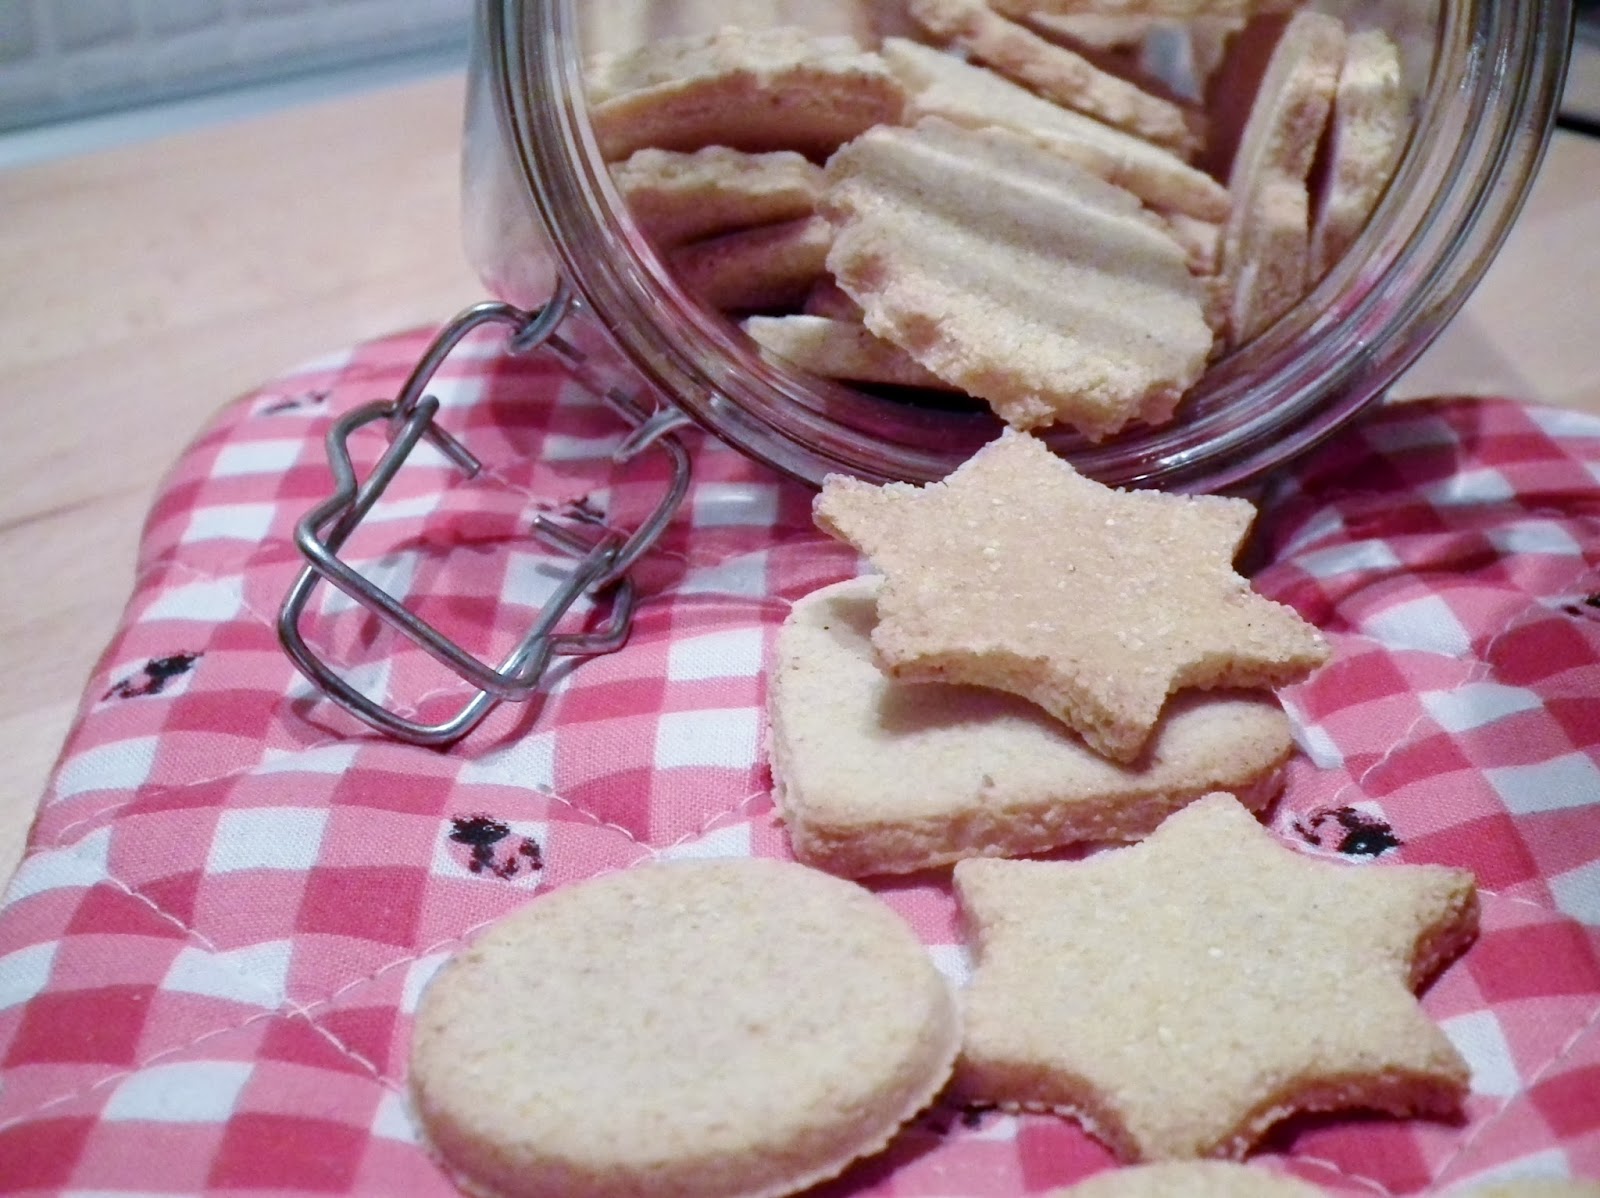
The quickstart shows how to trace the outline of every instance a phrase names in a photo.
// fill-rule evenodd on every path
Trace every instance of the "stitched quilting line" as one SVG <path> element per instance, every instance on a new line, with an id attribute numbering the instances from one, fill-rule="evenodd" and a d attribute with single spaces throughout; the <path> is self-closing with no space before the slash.
<path id="1" fill-rule="evenodd" d="M 742 813 L 749 806 L 759 800 L 771 796 L 770 788 L 763 788 L 752 792 L 725 810 L 709 816 L 697 828 L 685 833 L 665 845 L 653 846 L 638 840 L 633 841 L 647 850 L 652 857 L 659 858 L 662 854 L 706 836 L 721 820 L 731 820 Z"/>
<path id="2" fill-rule="evenodd" d="M 1330 805 L 1340 807 L 1352 792 L 1361 797 L 1366 797 L 1365 783 L 1372 774 L 1390 763 L 1401 750 L 1413 747 L 1413 735 L 1430 717 L 1426 710 L 1421 710 L 1403 733 L 1389 744 L 1382 754 L 1357 777 L 1345 783 L 1336 793 Z M 1529 604 L 1510 613 L 1485 643 L 1481 655 L 1475 658 L 1462 685 L 1478 682 L 1491 675 L 1494 650 L 1500 641 L 1540 600 L 1530 599 Z M 1564 589 L 1574 589 L 1586 584 L 1586 579 L 1600 576 L 1600 571 L 1592 571 L 1586 563 L 1580 562 Z M 1392 647 L 1376 637 L 1362 633 L 1344 634 L 1377 645 L 1387 652 L 1393 652 Z"/>
<path id="3" fill-rule="evenodd" d="M 1394 1191 L 1376 1179 L 1350 1171 L 1334 1161 L 1318 1156 L 1294 1153 L 1285 1153 L 1285 1159 L 1311 1164 L 1325 1169 L 1334 1175 L 1361 1186 L 1387 1198 L 1394 1198 Z"/>
<path id="4" fill-rule="evenodd" d="M 1573 918 L 1558 907 L 1545 904 L 1534 899 L 1484 889 L 1480 887 L 1476 892 L 1482 897 L 1492 898 L 1498 901 L 1528 908 L 1546 915 L 1552 915 L 1569 921 Z"/>
<path id="5" fill-rule="evenodd" d="M 1597 1005 L 1588 1017 L 1543 1067 L 1535 1071 L 1528 1083 L 1514 1098 L 1529 1094 L 1570 1056 L 1577 1046 L 1590 1032 L 1600 1029 L 1600 1005 Z M 1489 1117 L 1457 1147 L 1441 1165 L 1432 1180 L 1436 1182 L 1447 1174 L 1452 1167 L 1468 1153 L 1474 1144 L 1505 1118 L 1512 1105 L 1512 1098 L 1508 1098 L 1497 1112 Z"/>
<path id="6" fill-rule="evenodd" d="M 160 1050 L 134 1065 L 117 1069 L 93 1081 L 39 1103 L 27 1111 L 0 1122 L 0 1132 L 33 1120 L 59 1106 L 79 1100 L 107 1086 L 115 1084 L 169 1058 L 192 1050 L 212 1039 L 241 1031 L 257 1022 L 280 1017 L 285 1012 L 278 1008 L 254 1011 L 243 1020 L 204 1031 L 185 1043 Z"/>
<path id="7" fill-rule="evenodd" d="M 324 998 L 305 1005 L 304 1011 L 309 1014 L 324 1006 L 330 1006 L 351 991 L 367 985 L 394 969 L 405 967 L 454 945 L 464 943 L 479 931 L 503 917 L 495 916 L 469 927 L 458 934 L 421 949 L 417 953 L 388 962 L 368 975 L 350 980 L 337 988 Z M 630 837 L 630 843 L 640 852 L 627 863 L 605 867 L 581 879 L 585 883 L 632 868 L 647 860 L 658 860 L 663 853 L 704 836 L 718 821 L 732 817 L 757 800 L 767 797 L 770 791 L 760 790 L 751 793 L 732 808 L 708 818 L 699 828 L 686 833 L 667 845 L 654 846 Z M 591 815 L 589 820 L 598 824 Z"/>
<path id="8" fill-rule="evenodd" d="M 770 788 L 756 790 L 736 801 L 733 805 L 706 818 L 700 825 L 665 845 L 653 846 L 622 825 L 603 819 L 560 793 L 537 785 L 522 784 L 521 788 L 564 807 L 578 815 L 591 826 L 616 832 L 631 843 L 655 855 L 705 835 L 715 823 L 740 811 L 754 801 L 770 794 Z M 111 806 L 100 809 L 66 825 L 50 843 L 32 845 L 25 854 L 30 858 L 44 853 L 69 849 L 67 836 L 77 829 L 110 816 L 137 801 L 142 796 L 136 793 Z M 247 775 L 259 769 L 262 763 L 258 761 L 252 765 L 238 767 L 205 778 L 154 788 L 143 793 L 145 798 L 152 794 L 170 794 Z M 351 738 L 344 736 L 333 736 L 298 749 L 296 753 L 306 753 L 346 742 Z"/>
<path id="9" fill-rule="evenodd" d="M 300 1004 L 287 999 L 270 1009 L 258 1012 L 240 1023 L 209 1030 L 182 1045 L 162 1050 L 136 1064 L 39 1104 L 28 1111 L 0 1124 L 0 1130 L 36 1117 L 48 1109 L 67 1103 L 159 1062 L 169 1056 L 187 1051 L 212 1036 L 240 1029 L 259 1019 L 287 1015 L 305 1017 L 333 1044 L 389 1088 L 398 1091 L 398 1083 L 391 1085 L 380 1069 L 347 1046 L 316 1020 L 317 1013 L 332 1006 L 339 998 L 393 970 L 408 967 L 422 959 L 466 942 L 479 931 L 502 917 L 498 916 L 474 924 L 457 935 L 386 963 L 365 976 L 347 982 L 322 999 Z M 629 836 L 641 855 L 622 865 L 610 867 L 587 877 L 585 881 L 622 871 L 705 835 L 714 824 L 739 812 L 770 793 L 765 789 L 752 792 L 729 810 L 712 815 L 699 826 L 666 845 L 651 846 Z M 108 870 L 102 876 L 118 890 L 146 906 L 214 956 L 225 956 L 210 939 Z M 230 962 L 234 974 L 254 987 L 255 980 Z M 597 824 L 593 816 L 574 808 Z"/>
<path id="10" fill-rule="evenodd" d="M 154 787 L 136 792 L 116 803 L 96 810 L 64 826 L 49 843 L 32 846 L 28 851 L 28 856 L 66 847 L 69 835 L 84 826 L 102 820 L 138 800 L 142 794 L 168 794 L 248 775 L 263 764 L 259 761 L 203 777 Z M 303 754 L 364 738 L 367 734 L 357 730 L 346 733 L 335 733 L 294 749 L 292 755 Z M 435 698 L 454 693 L 455 687 L 447 686 L 429 692 L 418 698 L 413 705 L 400 707 L 398 713 L 409 718 L 418 715 L 421 706 Z M 185 563 L 175 561 L 174 566 L 200 582 L 222 582 L 223 578 L 209 574 Z M 240 609 L 263 626 L 275 630 L 276 622 L 263 616 L 241 597 Z M 88 693 L 93 693 L 95 686 L 91 686 Z"/>
<path id="11" fill-rule="evenodd" d="M 706 834 L 717 821 L 730 817 L 758 799 L 770 795 L 770 789 L 765 788 L 749 793 L 729 807 L 708 817 L 696 828 L 661 846 L 653 846 L 626 827 L 599 817 L 574 801 L 553 790 L 530 784 L 521 784 L 520 788 L 572 811 L 591 826 L 612 831 L 654 856 Z M 70 851 L 67 835 L 78 828 L 110 816 L 137 801 L 142 795 L 134 794 L 113 805 L 98 810 L 65 826 L 50 843 L 32 845 L 25 854 L 29 859 L 49 852 Z M 143 798 L 155 794 L 166 795 L 247 775 L 259 769 L 262 763 L 258 762 L 200 779 L 153 788 L 145 792 Z M 307 753 L 349 741 L 349 736 L 334 736 L 298 749 L 296 753 Z"/>
<path id="12" fill-rule="evenodd" d="M 457 935 L 434 943 L 417 952 L 391 960 L 362 977 L 352 980 L 323 998 L 300 1004 L 286 997 L 274 1006 L 253 1012 L 245 1019 L 201 1032 L 184 1043 L 160 1050 L 140 1061 L 34 1105 L 31 1109 L 0 1123 L 0 1131 L 38 1117 L 50 1109 L 74 1101 L 170 1058 L 188 1051 L 213 1038 L 238 1031 L 260 1020 L 287 1016 L 305 1019 L 387 1085 L 385 1077 L 372 1063 L 348 1049 L 316 1017 L 343 996 L 396 969 L 407 968 L 426 957 L 464 945 L 480 931 L 504 917 L 499 915 L 475 923 Z M 215 955 L 219 952 L 206 937 L 107 870 L 104 876 L 117 889 L 142 902 Z M 629 862 L 598 871 L 590 877 L 598 878 L 633 867 L 649 854 L 643 853 Z M 237 975 L 252 981 L 246 974 L 234 967 Z"/>
<path id="13" fill-rule="evenodd" d="M 1445 426 L 1448 437 L 1437 444 L 1463 448 L 1466 438 L 1450 423 L 1450 414 L 1468 405 L 1482 403 L 1477 396 L 1439 396 L 1403 404 L 1406 410 L 1395 423 L 1414 424 L 1426 422 Z M 1318 490 L 1316 497 L 1325 505 L 1346 498 L 1388 496 L 1393 489 L 1346 486 Z M 1572 450 L 1574 443 L 1592 441 L 1600 437 L 1600 423 L 1590 433 L 1560 434 L 1548 432 L 1535 420 L 1529 419 L 1523 430 L 1529 425 L 1553 445 Z M 1363 439 L 1367 457 L 1392 462 L 1413 452 L 1405 446 L 1387 447 L 1369 436 Z M 1284 495 L 1310 498 L 1295 476 L 1284 476 L 1273 488 L 1273 498 L 1281 501 Z M 1575 416 L 1580 415 L 1554 405 L 1528 404 L 1527 408 Z M 1373 428 L 1382 432 L 1382 415 L 1374 421 Z M 1541 464 L 1520 461 L 1509 464 L 1519 466 Z M 1585 462 L 1590 460 L 1573 453 L 1574 460 Z M 1490 440 L 1500 440 L 1502 435 L 1491 434 Z M 1390 412 L 1399 412 L 1401 407 L 1391 406 Z"/>
<path id="14" fill-rule="evenodd" d="M 1442 512 L 1468 508 L 1504 511 L 1507 516 L 1506 524 L 1516 524 L 1527 520 L 1582 521 L 1600 521 L 1600 504 L 1592 512 L 1567 510 L 1544 503 L 1527 506 L 1513 501 L 1500 500 L 1491 502 L 1463 505 L 1447 505 L 1427 504 L 1433 511 Z M 1326 510 L 1351 500 L 1393 500 L 1393 489 L 1361 488 L 1345 486 L 1317 492 L 1315 500 L 1320 510 Z M 1319 537 L 1307 544 L 1295 544 L 1291 555 L 1305 552 L 1323 538 Z M 1290 497 L 1311 503 L 1311 495 L 1296 488 Z M 1273 502 L 1282 502 L 1279 496 Z"/>
<path id="15" fill-rule="evenodd" d="M 1501 527 L 1512 528 L 1539 521 L 1561 524 L 1584 521 L 1600 525 L 1600 505 L 1595 514 L 1578 516 L 1553 508 L 1528 509 Z M 1321 534 L 1304 544 L 1291 544 L 1284 554 L 1263 566 L 1262 570 L 1278 565 L 1292 562 L 1297 558 L 1308 554 L 1326 551 L 1330 547 L 1322 545 L 1328 538 L 1340 536 L 1345 530 L 1341 527 Z M 1541 553 L 1542 558 L 1573 557 L 1582 569 L 1588 568 L 1585 546 L 1576 554 Z M 1384 577 L 1395 577 L 1411 573 L 1411 568 L 1403 565 L 1396 567 L 1386 567 Z M 1369 542 L 1375 538 L 1350 538 L 1346 543 Z M 1380 537 L 1375 539 L 1386 544 L 1390 538 Z M 1503 556 L 1511 556 L 1498 548 L 1495 551 Z M 1476 532 L 1477 530 L 1468 529 L 1456 531 Z M 1372 498 L 1379 498 L 1375 492 Z M 1424 534 L 1431 536 L 1444 534 Z"/>
<path id="16" fill-rule="evenodd" d="M 138 800 L 140 795 L 136 793 L 113 805 L 98 809 L 64 826 L 48 845 L 37 845 L 29 851 L 29 855 L 66 846 L 70 834 L 87 825 L 102 820 Z M 564 796 L 541 787 L 530 786 L 526 788 L 578 813 L 594 825 L 616 831 L 635 844 L 650 847 L 630 830 L 618 824 L 601 819 Z M 165 794 L 245 776 L 261 767 L 258 761 L 205 777 L 154 788 L 146 793 Z M 456 687 L 448 686 L 427 693 L 399 710 L 399 715 L 415 716 L 423 704 L 441 696 L 456 693 Z M 296 754 L 307 753 L 351 740 L 353 735 L 335 734 L 293 750 Z M 685 834 L 690 839 L 703 834 L 715 820 L 741 808 L 764 791 L 740 800 L 731 808 L 712 817 L 698 831 Z M 223 581 L 186 563 L 176 562 L 175 566 L 195 580 L 207 582 Z M 277 621 L 267 619 L 241 597 L 240 609 L 269 629 L 275 629 Z M 682 843 L 681 839 L 663 848 L 670 848 Z"/>
<path id="17" fill-rule="evenodd" d="M 259 758 L 256 762 L 188 781 L 137 788 L 125 798 L 109 806 L 98 809 L 64 826 L 50 843 L 31 845 L 24 856 L 29 859 L 47 852 L 59 851 L 72 848 L 68 841 L 69 835 L 84 826 L 106 819 L 143 798 L 174 794 L 195 788 L 246 776 L 260 769 L 263 763 Z M 296 750 L 296 754 L 312 752 L 348 741 L 349 737 L 331 736 L 322 740 L 312 742 Z M 51 806 L 64 800 L 55 800 Z"/>

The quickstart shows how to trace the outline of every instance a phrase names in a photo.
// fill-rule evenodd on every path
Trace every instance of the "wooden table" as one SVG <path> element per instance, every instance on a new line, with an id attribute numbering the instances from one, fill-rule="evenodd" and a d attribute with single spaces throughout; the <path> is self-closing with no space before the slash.
<path id="1" fill-rule="evenodd" d="M 446 77 L 0 175 L 0 406 L 10 423 L 0 435 L 0 660 L 7 682 L 0 699 L 0 878 L 8 875 L 85 680 L 126 599 L 139 523 L 159 476 L 209 414 L 226 400 L 323 351 L 447 316 L 483 294 L 459 251 L 457 163 L 462 92 L 460 79 Z M 1490 277 L 1443 339 L 1406 379 L 1402 393 L 1497 392 L 1600 411 L 1600 357 L 1593 338 L 1600 289 L 1600 141 L 1559 133 L 1527 213 Z"/>

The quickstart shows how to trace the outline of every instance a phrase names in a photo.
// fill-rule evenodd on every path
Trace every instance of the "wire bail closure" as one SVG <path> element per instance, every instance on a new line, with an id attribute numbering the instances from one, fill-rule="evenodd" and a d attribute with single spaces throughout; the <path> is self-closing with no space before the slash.
<path id="1" fill-rule="evenodd" d="M 295 527 L 295 543 L 308 562 L 287 593 L 276 624 L 280 641 L 295 665 L 322 694 L 381 733 L 422 746 L 444 746 L 470 733 L 500 701 L 524 702 L 536 693 L 554 657 L 603 655 L 621 648 L 630 634 L 637 593 L 627 571 L 659 538 L 684 498 L 690 479 L 689 454 L 676 434 L 687 418 L 671 407 L 651 412 L 617 389 L 605 389 L 600 397 L 630 428 L 611 458 L 621 464 L 653 448 L 667 454 L 672 472 L 668 488 L 648 518 L 628 536 L 610 528 L 598 517 L 581 510 L 561 519 L 542 512 L 532 519 L 532 536 L 573 559 L 573 565 L 525 637 L 497 667 L 485 664 L 337 557 L 340 549 L 381 496 L 419 441 L 427 440 L 471 479 L 482 463 L 435 420 L 440 402 L 424 390 L 453 349 L 471 332 L 490 323 L 509 326 L 508 352 L 519 354 L 546 349 L 575 366 L 584 355 L 555 334 L 577 302 L 569 286 L 561 279 L 550 301 L 533 313 L 505 303 L 485 302 L 464 310 L 438 333 L 393 401 L 378 401 L 357 407 L 338 419 L 326 435 L 326 452 L 334 475 L 335 494 L 302 517 Z M 438 724 L 425 724 L 397 714 L 359 691 L 314 653 L 299 627 L 312 592 L 325 580 L 468 683 L 476 693 L 457 713 Z M 390 444 L 366 479 L 358 481 L 347 442 L 360 427 L 385 421 Z M 567 612 L 584 596 L 609 599 L 608 617 L 598 630 L 578 634 L 554 632 Z"/>

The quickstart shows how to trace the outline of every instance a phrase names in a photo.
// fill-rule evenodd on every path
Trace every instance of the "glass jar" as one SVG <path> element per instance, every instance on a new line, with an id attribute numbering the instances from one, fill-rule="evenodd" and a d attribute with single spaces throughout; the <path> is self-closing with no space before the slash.
<path id="1" fill-rule="evenodd" d="M 1097 445 L 1065 431 L 1046 438 L 1081 469 L 1107 483 L 1211 491 L 1249 480 L 1303 452 L 1376 401 L 1458 310 L 1502 243 L 1532 184 L 1560 98 L 1572 23 L 1572 0 L 1345 0 L 1316 6 L 1400 32 L 1415 115 L 1413 135 L 1392 185 L 1350 253 L 1291 312 L 1260 337 L 1212 366 L 1168 426 L 1130 431 Z M 732 323 L 691 299 L 675 282 L 626 212 L 599 154 L 586 115 L 581 66 L 603 32 L 628 29 L 660 37 L 687 11 L 703 14 L 702 30 L 740 17 L 738 0 L 478 0 L 465 143 L 465 229 L 469 254 L 488 287 L 502 299 L 529 309 L 546 301 L 562 278 L 581 300 L 578 315 L 617 367 L 750 456 L 812 483 L 837 470 L 872 480 L 941 478 L 997 433 L 992 415 L 916 407 L 818 379 L 765 359 Z M 859 0 L 782 4 L 784 21 L 822 32 L 846 31 L 872 4 Z"/>

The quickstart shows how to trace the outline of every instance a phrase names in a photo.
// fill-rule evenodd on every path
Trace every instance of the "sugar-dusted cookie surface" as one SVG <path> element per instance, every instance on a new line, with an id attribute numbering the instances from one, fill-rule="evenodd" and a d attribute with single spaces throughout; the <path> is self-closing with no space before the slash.
<path id="1" fill-rule="evenodd" d="M 826 480 L 813 508 L 818 526 L 858 547 L 886 575 L 871 642 L 888 671 L 900 678 L 985 685 L 1023 695 L 1075 729 L 1098 751 L 1120 761 L 1131 761 L 1143 750 L 1169 694 L 1182 688 L 1282 685 L 1302 677 L 1328 656 L 1324 638 L 1291 609 L 1256 595 L 1231 565 L 1253 519 L 1255 509 L 1243 499 L 1112 490 L 1084 477 L 1032 436 L 1007 431 L 938 484 L 876 486 L 835 475 Z"/>
<path id="2" fill-rule="evenodd" d="M 1185 108 L 1098 66 L 1075 51 L 1050 42 L 994 11 L 985 0 L 909 0 L 909 11 L 931 35 L 956 46 L 1043 97 L 1186 156 L 1198 145 L 1197 130 Z"/>
<path id="3" fill-rule="evenodd" d="M 435 975 L 418 1009 L 410 1065 L 411 1094 L 429 1144 L 475 1192 L 518 1198 L 775 1198 L 835 1175 L 853 1158 L 880 1149 L 903 1121 L 927 1103 L 948 1077 L 959 1035 L 953 995 L 909 926 L 884 903 L 860 887 L 796 865 L 757 858 L 643 865 L 541 896 L 488 930 Z"/>
<path id="4" fill-rule="evenodd" d="M 1469 1068 L 1442 1032 L 1425 1017 L 1412 992 L 1475 936 L 1478 910 L 1473 878 L 1465 871 L 1433 866 L 1354 866 L 1307 857 L 1281 845 L 1232 797 L 1212 795 L 1177 812 L 1146 841 L 1076 862 L 970 860 L 957 863 L 954 882 L 978 959 L 965 1002 L 966 1027 L 956 1086 L 969 1099 L 1072 1114 L 1127 1162 L 1240 1156 L 1271 1126 L 1294 1112 L 1369 1109 L 1400 1115 L 1455 1112 L 1468 1091 Z"/>
<path id="5" fill-rule="evenodd" d="M 1406 141 L 1410 125 L 1409 103 L 1403 82 L 1401 56 L 1398 46 L 1382 30 L 1366 30 L 1349 36 L 1336 90 L 1331 128 L 1325 144 L 1327 159 L 1313 197 L 1310 277 L 1317 280 L 1333 266 L 1355 240 L 1387 186 Z"/>
<path id="6" fill-rule="evenodd" d="M 822 168 L 791 150 L 752 155 L 716 145 L 689 154 L 643 148 L 612 168 L 612 178 L 637 222 L 658 246 L 670 246 L 739 229 L 800 219 L 811 214 L 822 186 Z"/>
<path id="7" fill-rule="evenodd" d="M 1229 233 L 1225 229 L 1219 241 L 1219 288 L 1223 303 L 1223 335 L 1228 345 L 1239 346 L 1254 338 L 1298 302 L 1309 284 L 1307 231 L 1309 219 L 1309 197 L 1305 182 L 1273 177 L 1260 182 L 1249 195 L 1250 227 L 1238 235 L 1232 256 L 1225 256 Z"/>
<path id="8" fill-rule="evenodd" d="M 819 37 L 788 27 L 748 30 L 730 27 L 713 34 L 660 40 L 628 53 L 596 55 L 585 74 L 592 127 L 606 161 L 622 160 L 643 147 L 689 152 L 714 144 L 752 152 L 791 150 L 819 159 L 872 125 L 899 120 L 905 95 L 881 60 L 848 37 Z"/>
<path id="9" fill-rule="evenodd" d="M 1288 720 L 1270 694 L 1230 692 L 1186 695 L 1172 702 L 1147 753 L 1135 766 L 1121 767 L 1093 753 L 1061 723 L 1018 697 L 988 688 L 896 682 L 877 669 L 869 642 L 880 579 L 868 576 L 825 588 L 798 601 L 778 636 L 769 701 L 774 794 L 799 859 L 847 877 L 911 871 L 974 855 L 1028 855 L 1082 840 L 1130 840 L 1146 834 L 1180 806 L 1210 792 L 1227 789 L 1254 810 L 1269 802 L 1280 785 L 1280 767 L 1293 750 Z"/>
<path id="10" fill-rule="evenodd" d="M 1233 206 L 1221 237 L 1221 270 L 1234 289 L 1229 321 L 1231 342 L 1239 345 L 1251 340 L 1288 311 L 1304 294 L 1309 285 L 1310 215 L 1308 176 L 1327 123 L 1347 38 L 1338 19 L 1311 11 L 1299 11 L 1289 19 L 1276 39 L 1253 99 L 1228 175 Z M 1226 61 L 1218 75 L 1224 87 L 1229 66 Z"/>
<path id="11" fill-rule="evenodd" d="M 875 128 L 832 157 L 820 209 L 835 224 L 836 236 L 826 264 L 841 287 L 862 307 L 868 329 L 905 350 L 932 373 L 990 404 L 1005 421 L 1019 428 L 1066 422 L 1092 438 L 1110 435 L 1135 419 L 1163 422 L 1202 372 L 1213 339 L 1182 250 L 1130 195 L 1006 130 L 970 130 L 929 118 L 910 128 Z"/>
<path id="12" fill-rule="evenodd" d="M 1263 1169 L 1222 1161 L 1185 1161 L 1131 1167 L 1105 1171 L 1085 1181 L 1053 1193 L 1049 1198 L 1326 1198 L 1323 1190 L 1300 1180 L 1268 1172 Z"/>
<path id="13" fill-rule="evenodd" d="M 749 317 L 740 326 L 759 346 L 797 366 L 823 378 L 950 391 L 950 385 L 926 370 L 899 348 L 873 335 L 860 321 L 802 314 L 776 317 Z"/>
<path id="14" fill-rule="evenodd" d="M 1044 99 L 988 69 L 919 43 L 894 38 L 885 40 L 881 52 L 884 60 L 904 84 L 908 95 L 906 121 L 933 115 L 970 128 L 997 127 L 1012 130 L 1108 181 L 1121 186 L 1152 206 L 1187 213 L 1203 220 L 1221 221 L 1229 211 L 1228 193 L 1221 184 L 1170 151 Z"/>

